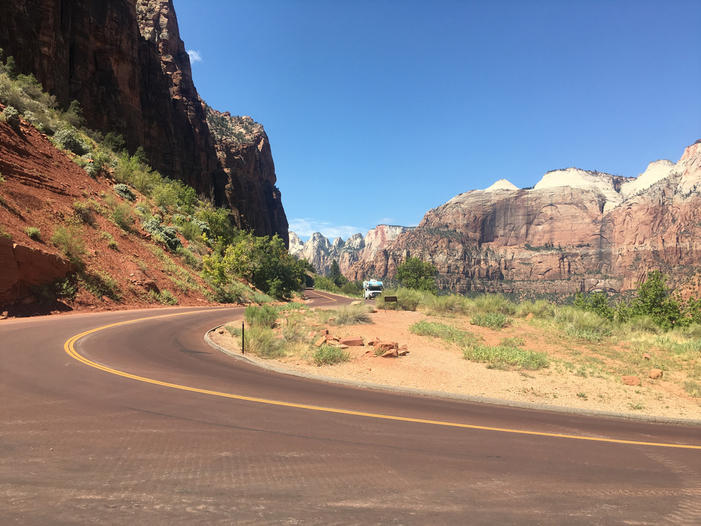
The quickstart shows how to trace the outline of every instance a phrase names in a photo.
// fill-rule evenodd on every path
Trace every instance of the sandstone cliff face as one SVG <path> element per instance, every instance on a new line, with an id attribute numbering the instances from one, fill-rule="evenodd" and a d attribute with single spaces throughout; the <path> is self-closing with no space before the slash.
<path id="1" fill-rule="evenodd" d="M 346 274 L 351 280 L 372 276 L 393 277 L 398 265 L 411 255 L 434 263 L 439 272 L 439 286 L 458 292 L 485 291 L 568 294 L 573 292 L 600 289 L 618 291 L 633 288 L 649 269 L 660 268 L 679 284 L 698 269 L 701 252 L 701 143 L 687 148 L 680 162 L 659 161 L 651 164 L 639 178 L 631 179 L 574 169 L 551 171 L 531 190 L 518 190 L 502 182 L 483 191 L 467 192 L 428 212 L 416 229 L 404 233 L 373 257 L 357 261 Z"/>
<path id="2" fill-rule="evenodd" d="M 8 304 L 19 299 L 27 296 L 35 286 L 42 285 L 64 277 L 73 270 L 69 262 L 60 256 L 37 249 L 20 245 L 12 242 L 8 237 L 0 236 L 0 285 L 0 305 Z"/>
<path id="3" fill-rule="evenodd" d="M 407 232 L 410 228 L 401 226 L 389 225 L 379 225 L 367 233 L 364 237 L 359 233 L 352 235 L 344 242 L 340 237 L 331 242 L 320 233 L 314 233 L 306 243 L 302 242 L 295 232 L 290 232 L 290 253 L 296 257 L 305 259 L 310 262 L 317 272 L 323 275 L 327 275 L 334 260 L 338 262 L 341 272 L 348 277 L 354 267 L 358 262 L 371 260 L 377 252 L 383 250 L 402 233 Z"/>
<path id="4" fill-rule="evenodd" d="M 220 180 L 224 188 L 216 187 L 216 199 L 218 203 L 231 209 L 237 224 L 260 235 L 271 235 L 277 233 L 288 245 L 288 224 L 282 203 L 280 190 L 275 186 L 276 174 L 269 141 L 262 125 L 247 116 L 240 117 L 232 116 L 227 112 L 221 113 L 207 107 L 207 121 L 215 139 L 215 145 L 219 162 L 225 177 Z"/>
<path id="5" fill-rule="evenodd" d="M 18 0 L 0 3 L 0 46 L 8 56 L 14 56 L 19 71 L 33 74 L 64 105 L 74 99 L 80 102 L 89 127 L 123 134 L 131 151 L 143 146 L 153 167 L 165 175 L 182 180 L 219 206 L 231 206 L 237 226 L 251 228 L 260 234 L 279 234 L 287 240 L 287 225 L 278 190 L 269 181 L 274 172 L 267 137 L 259 150 L 260 140 L 251 148 L 241 152 L 238 170 L 220 164 L 222 145 L 218 145 L 208 126 L 206 111 L 193 83 L 189 59 L 180 36 L 172 0 L 73 0 Z"/>

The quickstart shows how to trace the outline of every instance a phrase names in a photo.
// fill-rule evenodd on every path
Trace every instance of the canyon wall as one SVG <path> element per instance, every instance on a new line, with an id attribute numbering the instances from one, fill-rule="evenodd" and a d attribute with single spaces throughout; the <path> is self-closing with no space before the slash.
<path id="1" fill-rule="evenodd" d="M 240 144 L 219 144 L 208 126 L 206 107 L 194 86 L 189 58 L 179 34 L 177 19 L 171 0 L 15 0 L 0 4 L 0 46 L 7 56 L 14 56 L 18 72 L 31 73 L 65 106 L 72 100 L 80 101 L 88 127 L 123 135 L 130 151 L 143 147 L 152 166 L 166 176 L 182 180 L 217 205 L 230 208 L 237 226 L 268 235 L 277 233 L 287 241 L 287 223 L 278 190 L 275 186 L 274 166 L 266 135 L 263 147 Z M 238 170 L 221 164 L 222 152 L 228 148 L 225 157 L 238 159 Z"/>
<path id="2" fill-rule="evenodd" d="M 519 189 L 504 180 L 487 189 L 461 194 L 426 214 L 417 228 L 403 233 L 372 256 L 357 259 L 344 273 L 349 279 L 362 279 L 370 276 L 393 277 L 397 266 L 412 255 L 431 262 L 438 268 L 438 283 L 441 288 L 461 293 L 480 291 L 529 294 L 570 294 L 574 292 L 595 290 L 622 291 L 634 288 L 650 269 L 661 269 L 675 285 L 697 289 L 701 257 L 701 142 L 686 149 L 679 163 L 655 161 L 638 178 L 628 178 L 570 168 L 547 173 L 533 189 Z"/>

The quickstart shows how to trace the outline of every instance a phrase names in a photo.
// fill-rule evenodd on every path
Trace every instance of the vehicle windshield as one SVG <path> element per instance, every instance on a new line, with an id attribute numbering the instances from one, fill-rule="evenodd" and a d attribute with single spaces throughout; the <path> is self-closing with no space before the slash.
<path id="1" fill-rule="evenodd" d="M 373 291 L 382 291 L 383 288 L 382 285 L 369 285 L 367 288 L 368 290 Z"/>

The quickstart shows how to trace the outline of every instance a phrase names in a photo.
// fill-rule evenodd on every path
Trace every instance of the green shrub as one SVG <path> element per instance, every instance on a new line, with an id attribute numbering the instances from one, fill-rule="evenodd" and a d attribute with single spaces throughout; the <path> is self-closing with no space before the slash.
<path id="1" fill-rule="evenodd" d="M 484 313 L 478 313 L 473 316 L 470 321 L 471 324 L 485 327 L 497 330 L 505 327 L 510 324 L 510 319 L 505 315 L 500 312 L 488 312 Z"/>
<path id="2" fill-rule="evenodd" d="M 535 301 L 524 301 L 517 306 L 516 315 L 520 317 L 526 317 L 530 315 L 537 319 L 545 319 L 555 317 L 555 305 L 545 300 L 537 300 Z"/>
<path id="3" fill-rule="evenodd" d="M 558 309 L 555 318 L 556 323 L 564 330 L 567 335 L 580 339 L 593 342 L 597 342 L 602 340 L 612 334 L 612 327 L 609 321 L 603 318 L 594 312 L 586 311 L 573 307 L 569 307 L 565 306 Z"/>
<path id="4" fill-rule="evenodd" d="M 615 313 L 614 307 L 610 304 L 608 296 L 603 292 L 594 292 L 596 293 L 586 294 L 578 293 L 575 297 L 574 302 L 574 306 L 583 310 L 595 313 L 601 317 L 610 321 L 613 321 Z"/>
<path id="5" fill-rule="evenodd" d="M 54 285 L 54 289 L 56 298 L 61 299 L 67 299 L 65 300 L 73 301 L 77 295 L 78 287 L 75 277 L 68 277 L 58 281 Z"/>
<path id="6" fill-rule="evenodd" d="M 122 183 L 117 183 L 113 188 L 118 195 L 123 198 L 129 201 L 135 201 L 136 197 L 132 191 L 127 185 Z"/>
<path id="7" fill-rule="evenodd" d="M 489 364 L 489 366 L 497 368 L 518 367 L 523 369 L 534 370 L 545 368 L 549 366 L 549 360 L 545 353 L 526 350 L 511 346 L 502 345 L 494 346 L 490 346 L 479 344 L 467 345 L 463 350 L 464 359 Z"/>
<path id="8" fill-rule="evenodd" d="M 0 115 L 0 120 L 4 121 L 9 125 L 17 132 L 20 128 L 20 122 L 19 113 L 15 107 L 8 104 Z"/>
<path id="9" fill-rule="evenodd" d="M 151 300 L 162 304 L 169 305 L 174 305 L 178 304 L 178 298 L 174 295 L 167 289 L 163 289 L 158 292 L 152 290 L 148 293 Z"/>
<path id="10" fill-rule="evenodd" d="M 695 398 L 701 398 L 701 384 L 697 383 L 698 382 L 691 380 L 687 380 L 684 384 L 685 391 L 691 396 Z"/>
<path id="11" fill-rule="evenodd" d="M 274 332 L 270 328 L 263 326 L 253 326 L 245 329 L 245 339 L 246 352 L 250 352 L 264 358 L 277 358 L 285 356 L 285 352 L 282 340 L 276 337 Z"/>
<path id="12" fill-rule="evenodd" d="M 415 311 L 422 302 L 424 295 L 423 293 L 417 290 L 403 288 L 399 288 L 395 290 L 387 290 L 380 296 L 376 299 L 376 306 L 378 309 L 391 310 L 396 310 Z M 385 296 L 396 296 L 397 300 L 396 302 L 385 302 Z"/>
<path id="13" fill-rule="evenodd" d="M 471 314 L 476 308 L 473 301 L 463 296 L 451 294 L 452 295 L 437 296 L 433 297 L 429 304 L 429 308 L 432 313 L 439 314 Z"/>
<path id="14" fill-rule="evenodd" d="M 72 264 L 80 266 L 82 263 L 82 259 L 85 254 L 85 248 L 81 233 L 76 227 L 70 227 L 58 226 L 54 232 L 51 239 L 52 243 L 59 248 Z"/>
<path id="15" fill-rule="evenodd" d="M 62 117 L 66 121 L 72 126 L 79 128 L 83 126 L 85 122 L 80 104 L 77 100 L 72 100 L 69 105 L 67 109 L 63 112 Z"/>
<path id="16" fill-rule="evenodd" d="M 107 241 L 107 247 L 113 250 L 118 251 L 119 249 L 118 245 L 113 236 L 108 232 L 102 232 L 100 235 L 101 239 Z"/>
<path id="17" fill-rule="evenodd" d="M 79 277 L 80 280 L 86 289 L 97 298 L 101 298 L 104 296 L 116 301 L 120 299 L 120 289 L 116 280 L 106 272 L 100 270 L 93 272 L 82 272 Z"/>
<path id="18" fill-rule="evenodd" d="M 64 127 L 57 132 L 54 136 L 54 141 L 61 149 L 68 150 L 78 155 L 83 155 L 89 150 L 87 145 L 82 141 L 78 132 L 72 127 Z"/>
<path id="19" fill-rule="evenodd" d="M 202 233 L 202 230 L 198 222 L 190 221 L 184 221 L 180 227 L 180 231 L 185 239 L 192 241 L 201 237 Z"/>
<path id="20" fill-rule="evenodd" d="M 250 325 L 254 327 L 256 326 L 273 328 L 275 326 L 278 316 L 278 312 L 276 308 L 268 305 L 261 306 L 247 306 L 244 312 L 245 321 Z"/>
<path id="21" fill-rule="evenodd" d="M 282 334 L 283 340 L 288 343 L 305 343 L 309 342 L 309 329 L 305 323 L 304 314 L 296 312 L 298 313 L 291 313 L 287 318 L 283 325 Z"/>
<path id="22" fill-rule="evenodd" d="M 176 249 L 176 253 L 182 257 L 186 264 L 196 270 L 201 270 L 202 266 L 201 260 L 190 250 L 182 246 L 181 246 Z"/>
<path id="23" fill-rule="evenodd" d="M 497 313 L 512 316 L 516 314 L 517 309 L 517 305 L 502 295 L 498 294 L 484 294 L 474 298 L 474 303 L 477 310 L 484 313 Z"/>
<path id="24" fill-rule="evenodd" d="M 25 233 L 32 239 L 38 241 L 42 238 L 41 237 L 40 229 L 36 227 L 30 227 L 32 226 L 25 228 Z"/>
<path id="25" fill-rule="evenodd" d="M 183 246 L 177 234 L 177 230 L 175 227 L 162 225 L 160 216 L 156 215 L 149 218 L 142 222 L 143 229 L 151 234 L 153 239 L 164 244 L 170 251 L 177 251 Z"/>
<path id="26" fill-rule="evenodd" d="M 313 361 L 317 366 L 332 365 L 350 360 L 350 354 L 347 352 L 337 347 L 328 345 L 322 345 L 313 353 Z"/>
<path id="27" fill-rule="evenodd" d="M 75 201 L 73 204 L 73 208 L 76 215 L 82 222 L 91 225 L 94 223 L 94 211 L 92 203 L 88 201 Z"/>
<path id="28" fill-rule="evenodd" d="M 500 346 L 515 347 L 520 347 L 525 344 L 525 340 L 521 337 L 510 337 L 501 339 Z"/>
<path id="29" fill-rule="evenodd" d="M 117 134 L 113 132 L 106 133 L 102 142 L 103 146 L 115 153 L 118 153 L 124 150 L 126 146 L 126 143 L 122 135 Z"/>
<path id="30" fill-rule="evenodd" d="M 421 321 L 413 324 L 410 328 L 410 332 L 418 335 L 439 338 L 462 346 L 476 344 L 482 340 L 468 331 L 464 331 L 452 326 L 435 322 Z"/>
<path id="31" fill-rule="evenodd" d="M 252 297 L 251 290 L 242 283 L 237 281 L 232 281 L 213 287 L 212 300 L 221 303 L 243 303 L 249 301 Z"/>
<path id="32" fill-rule="evenodd" d="M 649 273 L 645 281 L 640 284 L 636 292 L 636 296 L 631 305 L 632 314 L 635 316 L 644 315 L 648 315 L 662 328 L 668 329 L 686 322 L 680 304 L 671 295 L 666 285 L 666 280 L 662 273 L 656 270 Z"/>
<path id="33" fill-rule="evenodd" d="M 126 203 L 119 203 L 113 210 L 111 216 L 115 224 L 121 228 L 126 231 L 130 231 L 133 226 L 134 222 L 134 218 L 132 212 L 131 206 Z"/>
<path id="34" fill-rule="evenodd" d="M 318 275 L 314 277 L 314 288 L 316 289 L 323 290 L 331 292 L 339 293 L 340 291 L 339 287 L 335 284 L 333 280 L 327 277 Z"/>
<path id="35" fill-rule="evenodd" d="M 357 281 L 348 281 L 342 285 L 340 289 L 340 293 L 350 296 L 361 297 L 363 292 L 362 283 Z"/>
<path id="36" fill-rule="evenodd" d="M 356 306 L 346 306 L 335 310 L 327 311 L 330 315 L 334 317 L 334 325 L 340 326 L 345 325 L 353 325 L 367 323 L 371 323 L 371 321 L 367 307 L 363 305 L 358 305 Z"/>

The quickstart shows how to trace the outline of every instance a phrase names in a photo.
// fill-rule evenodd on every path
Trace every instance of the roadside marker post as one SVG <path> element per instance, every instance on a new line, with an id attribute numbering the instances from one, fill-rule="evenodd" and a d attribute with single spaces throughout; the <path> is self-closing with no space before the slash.
<path id="1" fill-rule="evenodd" d="M 241 332 L 242 334 L 242 338 L 241 345 L 242 355 L 245 354 L 245 332 L 244 321 L 242 321 L 242 328 Z"/>

